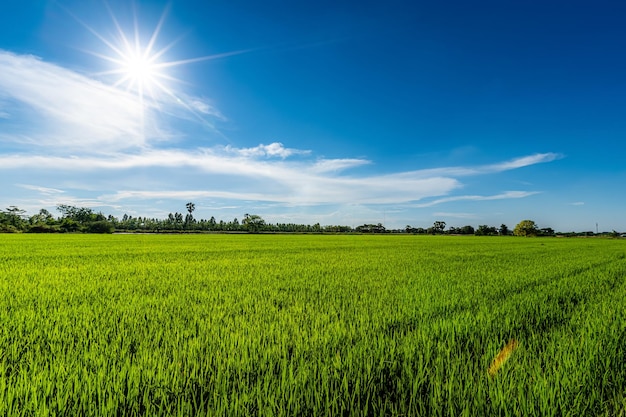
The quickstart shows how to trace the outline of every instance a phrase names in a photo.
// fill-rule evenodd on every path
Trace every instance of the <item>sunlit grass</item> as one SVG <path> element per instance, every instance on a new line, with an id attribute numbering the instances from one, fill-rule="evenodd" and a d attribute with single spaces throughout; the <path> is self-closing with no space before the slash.
<path id="1" fill-rule="evenodd" d="M 514 339 L 512 339 L 498 353 L 492 362 L 488 370 L 489 377 L 494 377 L 500 369 L 509 358 L 513 352 L 518 346 L 518 342 Z"/>
<path id="2" fill-rule="evenodd" d="M 184 236 L 0 235 L 0 415 L 329 415 L 572 415 L 617 415 L 624 410 L 626 386 L 626 242 L 618 240 L 535 239 L 410 236 L 291 236 L 237 235 Z M 518 346 L 492 378 L 486 373 L 498 353 L 514 339 Z"/>

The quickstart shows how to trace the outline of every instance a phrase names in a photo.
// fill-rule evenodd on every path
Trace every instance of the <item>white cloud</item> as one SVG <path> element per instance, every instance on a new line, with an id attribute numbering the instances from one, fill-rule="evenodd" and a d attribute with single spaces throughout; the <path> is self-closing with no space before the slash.
<path id="1" fill-rule="evenodd" d="M 537 164 L 549 162 L 562 158 L 563 156 L 557 153 L 538 153 L 536 154 L 522 157 L 497 164 L 489 165 L 483 168 L 487 172 L 499 172 L 507 170 L 515 169 Z"/>
<path id="2" fill-rule="evenodd" d="M 317 173 L 336 172 L 355 167 L 366 165 L 371 163 L 370 161 L 362 159 L 356 159 L 347 158 L 343 159 L 324 159 L 316 161 L 312 167 L 311 166 L 311 171 Z"/>
<path id="3" fill-rule="evenodd" d="M 214 133 L 214 127 L 205 118 L 226 120 L 219 110 L 205 100 L 182 93 L 161 94 L 155 98 L 151 97 L 142 102 L 137 95 L 108 85 L 71 70 L 44 61 L 32 55 L 17 55 L 0 49 L 0 95 L 3 99 L 0 103 L 0 122 L 10 116 L 12 123 L 11 128 L 6 127 L 0 137 L 1 142 L 27 145 L 55 153 L 99 154 L 142 149 L 180 135 L 180 132 L 170 132 L 167 122 L 171 118 L 195 119 L 202 125 L 208 125 Z"/>
<path id="4" fill-rule="evenodd" d="M 575 203 L 571 203 L 571 205 L 576 206 L 581 206 L 585 204 L 584 202 L 573 202 Z"/>
<path id="5" fill-rule="evenodd" d="M 269 190 L 275 187 L 276 191 L 269 191 L 260 192 L 255 190 L 257 184 L 252 184 L 248 187 L 238 187 L 235 191 L 221 190 L 185 190 L 121 191 L 103 197 L 104 200 L 117 202 L 122 200 L 151 199 L 184 199 L 215 198 L 228 200 L 261 201 L 300 206 L 331 204 L 349 204 L 357 201 L 362 204 L 382 204 L 418 200 L 426 196 L 446 194 L 459 185 L 455 180 L 443 178 L 421 179 L 399 183 L 390 181 L 384 177 L 369 177 L 358 179 L 350 179 L 319 177 L 301 175 L 291 181 L 286 181 L 282 178 L 274 178 L 274 183 L 266 185 Z M 284 181 L 277 187 L 276 182 Z M 293 176 L 297 175 L 296 171 L 292 171 Z"/>
<path id="6" fill-rule="evenodd" d="M 283 159 L 296 154 L 309 154 L 310 150 L 302 150 L 287 148 L 285 148 L 283 144 L 278 142 L 274 142 L 268 145 L 261 144 L 252 148 L 236 148 L 229 145 L 224 147 L 223 149 L 226 153 L 240 156 L 245 158 L 266 157 L 279 157 Z"/>
<path id="7" fill-rule="evenodd" d="M 76 73 L 55 65 L 47 63 L 33 56 L 17 55 L 0 50 L 0 94 L 19 104 L 18 108 L 21 114 L 26 113 L 30 120 L 39 120 L 36 124 L 23 124 L 18 138 L 26 136 L 40 146 L 68 150 L 89 151 L 95 149 L 117 150 L 142 146 L 144 142 L 142 123 L 142 110 L 138 101 L 130 95 Z M 2 140 L 7 140 L 9 136 L 5 131 Z"/>
<path id="8" fill-rule="evenodd" d="M 496 195 L 488 196 L 472 195 L 458 196 L 443 198 L 432 201 L 425 203 L 417 204 L 416 207 L 422 208 L 426 207 L 430 207 L 444 203 L 452 202 L 457 201 L 485 201 L 509 199 L 514 199 L 523 198 L 534 195 L 539 194 L 539 192 L 515 191 L 509 191 Z"/>
<path id="9" fill-rule="evenodd" d="M 54 195 L 62 193 L 64 193 L 64 191 L 59 189 L 44 187 L 26 184 L 16 184 L 20 187 L 26 189 L 37 191 L 42 194 L 49 195 Z"/>
<path id="10" fill-rule="evenodd" d="M 190 107 L 196 111 L 205 115 L 209 115 L 221 120 L 225 120 L 226 119 L 222 113 L 216 108 L 212 105 L 207 102 L 200 99 L 191 97 L 187 99 Z"/>
<path id="11" fill-rule="evenodd" d="M 448 175 L 458 177 L 464 176 L 481 175 L 506 171 L 525 167 L 537 164 L 550 162 L 562 158 L 562 155 L 555 153 L 540 153 L 514 159 L 500 163 L 495 164 L 471 167 L 447 167 L 415 171 L 425 176 L 440 175 Z"/>
<path id="12" fill-rule="evenodd" d="M 153 198 L 215 198 L 233 200 L 263 201 L 291 205 L 347 204 L 351 203 L 372 204 L 410 203 L 428 198 L 444 196 L 463 186 L 457 178 L 441 175 L 427 176 L 420 170 L 383 175 L 353 176 L 341 175 L 338 169 L 362 165 L 369 162 L 357 159 L 346 159 L 315 161 L 289 161 L 258 158 L 268 154 L 290 154 L 282 144 L 273 146 L 259 145 L 254 152 L 229 147 L 230 154 L 224 154 L 224 148 L 206 148 L 193 151 L 177 149 L 167 150 L 147 150 L 134 154 L 112 154 L 108 156 L 65 157 L 33 155 L 0 155 L 0 170 L 17 169 L 43 169 L 75 178 L 78 171 L 82 177 L 94 172 L 114 183 L 114 186 L 103 184 L 101 189 L 116 190 L 106 195 L 112 201 Z M 491 196 L 470 195 L 445 197 L 419 204 L 413 207 L 429 207 L 453 201 L 484 201 L 527 197 L 538 193 L 533 191 L 509 191 Z M 155 179 L 151 182 L 146 179 L 132 186 L 128 178 L 133 178 L 135 172 L 141 172 L 141 178 Z M 181 176 L 188 176 L 186 191 L 180 191 Z M 100 180 L 92 178 L 90 186 L 97 188 Z M 486 172 L 478 166 L 476 172 Z"/>

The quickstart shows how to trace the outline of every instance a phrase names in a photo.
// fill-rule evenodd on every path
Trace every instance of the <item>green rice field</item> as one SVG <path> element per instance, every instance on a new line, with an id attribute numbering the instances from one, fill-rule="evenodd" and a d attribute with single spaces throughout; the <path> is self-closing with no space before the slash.
<path id="1" fill-rule="evenodd" d="M 626 416 L 626 239 L 585 239 L 380 235 L 43 235 L 0 235 L 0 416 L 542 416 Z M 514 347 L 500 367 L 487 374 L 492 361 L 507 344 Z"/>

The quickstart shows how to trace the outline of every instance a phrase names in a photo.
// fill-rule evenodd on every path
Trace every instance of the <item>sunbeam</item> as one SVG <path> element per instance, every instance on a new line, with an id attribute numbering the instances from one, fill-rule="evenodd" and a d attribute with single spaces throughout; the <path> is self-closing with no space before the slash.
<path id="1" fill-rule="evenodd" d="M 116 35 L 113 39 L 106 37 L 84 22 L 68 10 L 65 11 L 101 42 L 106 48 L 105 52 L 92 50 L 84 51 L 89 54 L 107 62 L 110 68 L 97 72 L 94 76 L 109 78 L 112 86 L 118 88 L 136 96 L 142 110 L 141 115 L 141 125 L 144 126 L 144 114 L 147 108 L 153 108 L 160 109 L 164 101 L 172 102 L 182 107 L 201 122 L 214 130 L 214 126 L 195 110 L 191 104 L 185 102 L 185 94 L 178 94 L 174 84 L 185 84 L 186 82 L 169 74 L 168 70 L 172 68 L 216 59 L 220 59 L 255 51 L 255 48 L 239 50 L 191 58 L 167 61 L 166 54 L 170 51 L 183 39 L 184 35 L 178 37 L 161 48 L 158 47 L 160 35 L 171 9 L 170 4 L 165 7 L 155 27 L 150 35 L 147 43 L 142 42 L 141 29 L 136 10 L 133 10 L 133 28 L 125 29 L 119 21 L 110 5 L 105 1 L 105 5 L 115 31 Z"/>

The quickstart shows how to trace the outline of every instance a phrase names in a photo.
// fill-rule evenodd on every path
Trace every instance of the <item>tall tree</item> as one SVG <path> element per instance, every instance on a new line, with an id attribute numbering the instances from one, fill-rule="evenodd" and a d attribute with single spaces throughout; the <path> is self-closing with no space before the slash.
<path id="1" fill-rule="evenodd" d="M 193 202 L 189 202 L 185 204 L 187 205 L 186 206 L 188 213 L 185 217 L 185 223 L 184 221 L 185 229 L 188 229 L 191 224 L 194 223 L 194 219 L 192 213 L 195 209 L 195 205 Z"/>
<path id="2" fill-rule="evenodd" d="M 57 206 L 57 210 L 62 214 L 63 218 L 73 220 L 79 223 L 86 223 L 92 221 L 96 221 L 105 220 L 105 216 L 100 213 L 95 214 L 91 208 L 83 207 L 78 207 L 70 205 L 61 204 Z"/>
<path id="3" fill-rule="evenodd" d="M 26 225 L 25 219 L 24 218 L 25 214 L 25 210 L 20 209 L 15 206 L 9 206 L 6 210 L 2 212 L 0 218 L 0 222 L 4 225 L 9 226 L 16 229 L 24 229 Z M 4 227 L 5 230 L 11 231 L 10 227 Z"/>
<path id="4" fill-rule="evenodd" d="M 32 216 L 31 216 L 29 220 L 31 224 L 35 225 L 42 224 L 50 224 L 54 223 L 54 219 L 50 212 L 47 210 L 42 208 L 39 212 L 39 213 Z"/>
<path id="5" fill-rule="evenodd" d="M 174 214 L 174 225 L 175 229 L 182 229 L 184 226 L 182 213 L 176 212 Z"/>
<path id="6" fill-rule="evenodd" d="M 432 230 L 433 234 L 441 234 L 443 233 L 446 226 L 446 223 L 443 221 L 435 221 L 432 227 Z"/>
<path id="7" fill-rule="evenodd" d="M 265 224 L 265 221 L 258 215 L 251 215 L 246 213 L 242 222 L 242 224 L 249 232 L 254 233 L 258 232 Z"/>
<path id="8" fill-rule="evenodd" d="M 530 220 L 523 220 L 515 226 L 513 233 L 516 236 L 537 236 L 539 231 L 534 221 Z"/>

